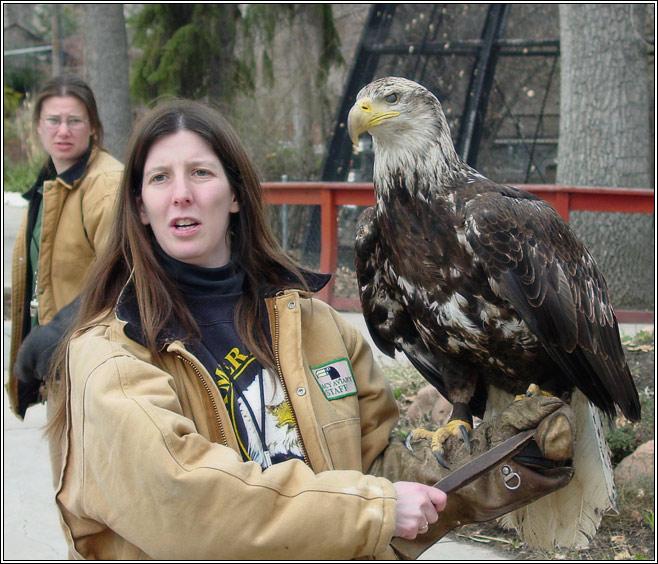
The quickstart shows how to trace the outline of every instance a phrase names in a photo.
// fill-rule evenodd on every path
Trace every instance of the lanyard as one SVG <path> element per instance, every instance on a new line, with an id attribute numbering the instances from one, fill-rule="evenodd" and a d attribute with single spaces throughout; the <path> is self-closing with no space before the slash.
<path id="1" fill-rule="evenodd" d="M 264 397 L 264 369 L 259 370 L 259 389 L 261 408 L 261 423 L 259 427 L 255 414 L 250 404 L 247 400 L 242 391 L 238 387 L 234 386 L 234 389 L 242 400 L 249 413 L 258 434 L 261 443 L 266 469 L 273 465 L 266 441 L 266 407 Z"/>

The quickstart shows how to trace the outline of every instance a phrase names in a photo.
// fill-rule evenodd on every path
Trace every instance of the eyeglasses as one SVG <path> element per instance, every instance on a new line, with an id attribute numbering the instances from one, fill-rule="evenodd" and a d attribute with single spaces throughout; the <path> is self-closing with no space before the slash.
<path id="1" fill-rule="evenodd" d="M 46 129 L 51 130 L 57 130 L 64 121 L 62 118 L 54 116 L 50 116 L 45 118 L 40 118 L 41 121 Z M 71 130 L 81 130 L 85 125 L 89 123 L 89 120 L 83 120 L 79 118 L 72 117 L 65 120 L 67 127 Z"/>

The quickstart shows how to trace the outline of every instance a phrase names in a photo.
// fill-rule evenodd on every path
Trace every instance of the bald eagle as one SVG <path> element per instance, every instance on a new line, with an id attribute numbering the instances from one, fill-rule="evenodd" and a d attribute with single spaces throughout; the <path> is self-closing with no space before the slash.
<path id="1" fill-rule="evenodd" d="M 585 546 L 596 531 L 604 511 L 617 508 L 612 470 L 598 410 L 613 418 L 618 408 L 630 420 L 640 419 L 639 398 L 621 346 L 618 326 L 604 278 L 590 254 L 568 225 L 547 202 L 521 189 L 493 182 L 463 162 L 456 153 L 439 100 L 423 86 L 404 78 L 388 77 L 373 81 L 360 91 L 348 117 L 348 130 L 354 143 L 365 130 L 372 134 L 375 158 L 374 165 L 375 206 L 366 210 L 359 220 L 355 245 L 357 278 L 365 321 L 377 346 L 391 357 L 400 350 L 420 373 L 454 405 L 447 429 L 471 426 L 473 416 L 488 418 L 533 384 L 569 402 L 577 418 L 574 479 L 564 488 L 504 517 L 504 524 L 517 529 L 524 540 L 536 546 Z"/>

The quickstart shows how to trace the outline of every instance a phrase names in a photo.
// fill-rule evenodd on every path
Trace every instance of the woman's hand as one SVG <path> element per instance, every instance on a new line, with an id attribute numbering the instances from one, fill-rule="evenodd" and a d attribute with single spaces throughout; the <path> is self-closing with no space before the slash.
<path id="1" fill-rule="evenodd" d="M 395 482 L 393 485 L 397 494 L 396 525 L 394 535 L 409 540 L 415 539 L 418 534 L 422 534 L 427 532 L 430 524 L 435 523 L 439 517 L 438 513 L 445 508 L 447 496 L 441 490 L 415 482 Z"/>

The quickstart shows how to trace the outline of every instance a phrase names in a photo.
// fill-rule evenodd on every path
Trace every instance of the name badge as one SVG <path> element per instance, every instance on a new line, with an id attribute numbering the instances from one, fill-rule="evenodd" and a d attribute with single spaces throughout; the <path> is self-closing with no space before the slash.
<path id="1" fill-rule="evenodd" d="M 326 398 L 330 401 L 353 395 L 357 393 L 357 388 L 348 358 L 342 358 L 317 367 L 311 367 L 311 370 Z"/>

